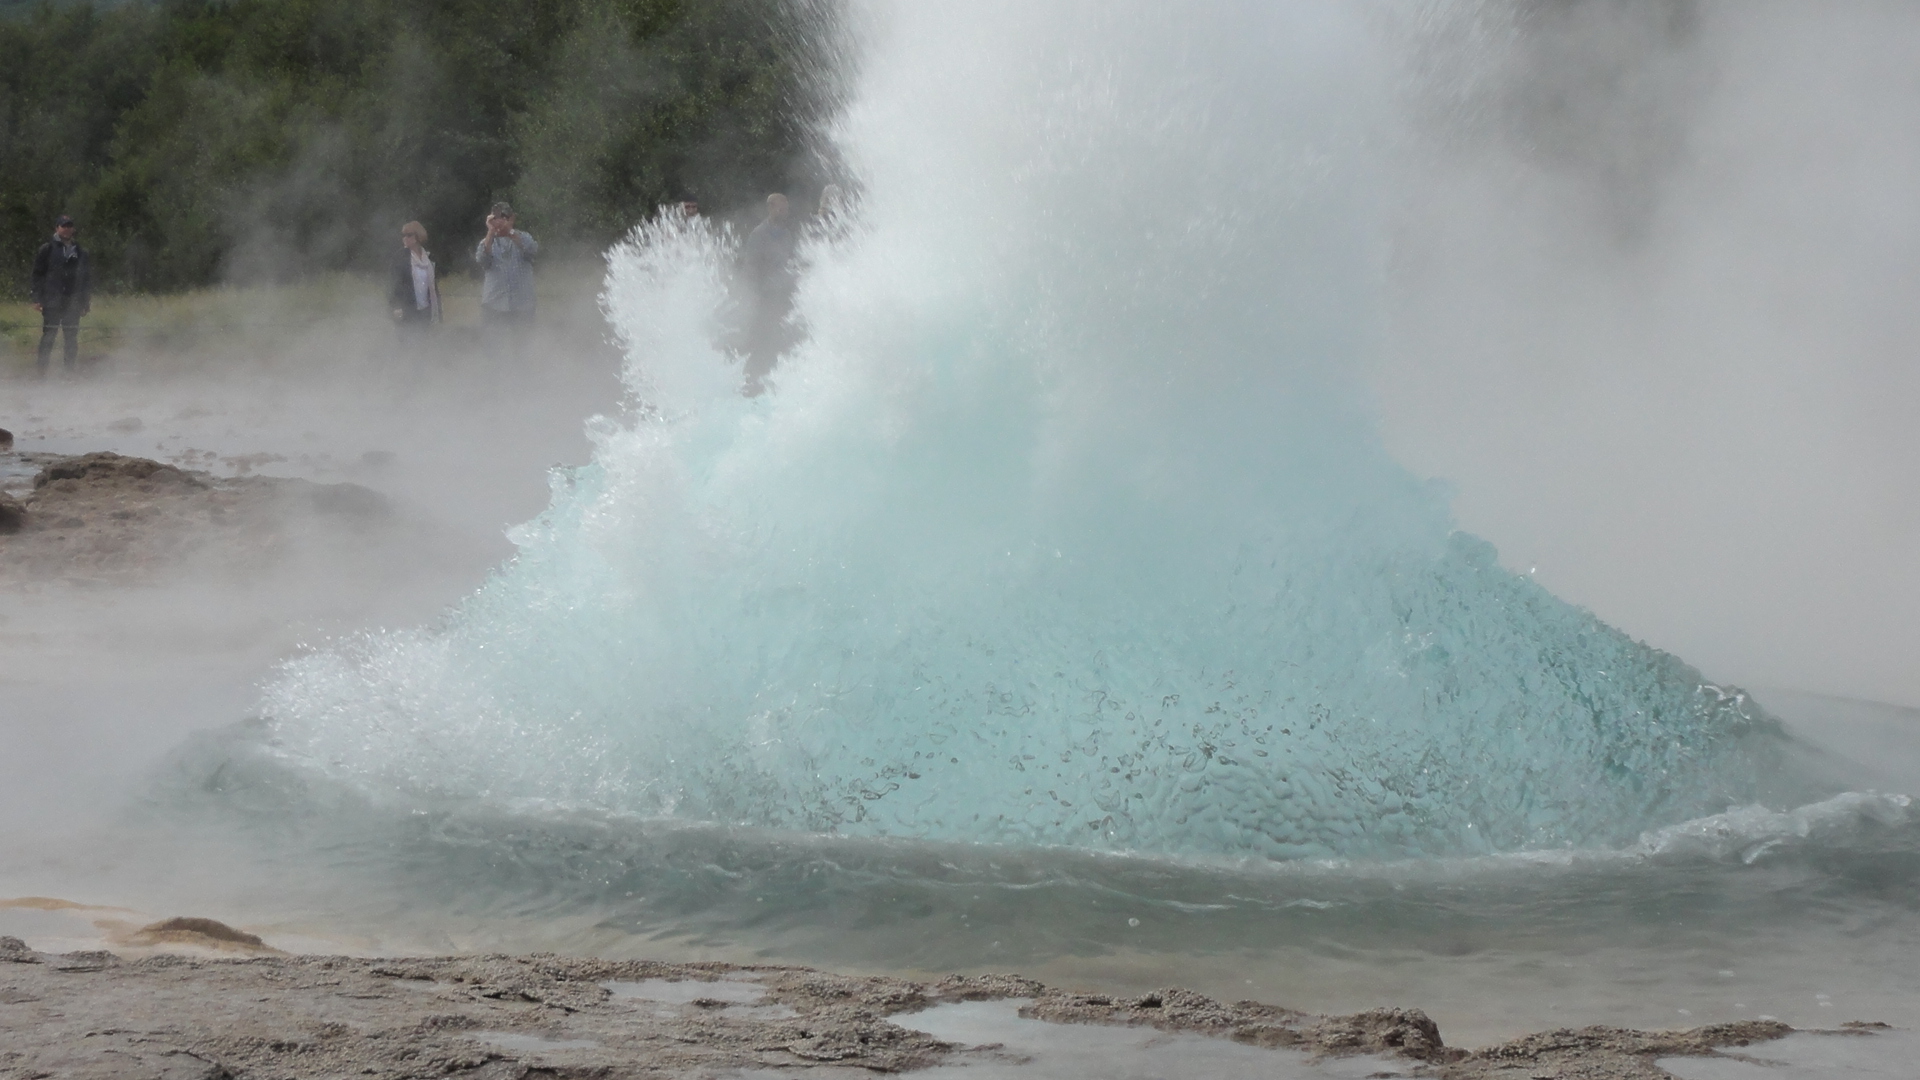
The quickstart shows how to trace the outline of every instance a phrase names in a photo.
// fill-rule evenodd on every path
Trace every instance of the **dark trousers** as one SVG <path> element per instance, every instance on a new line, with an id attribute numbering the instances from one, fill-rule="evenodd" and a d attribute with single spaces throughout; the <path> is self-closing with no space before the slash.
<path id="1" fill-rule="evenodd" d="M 407 350 L 417 349 L 426 339 L 434 328 L 432 308 L 416 308 L 410 306 L 400 309 L 401 313 L 396 322 L 400 338 Z"/>
<path id="2" fill-rule="evenodd" d="M 49 370 L 51 354 L 56 336 L 64 330 L 63 361 L 65 367 L 70 370 L 76 365 L 78 342 L 78 325 L 82 309 L 77 305 L 68 305 L 57 308 L 52 306 L 43 307 L 43 331 L 37 354 L 37 370 L 43 375 Z"/>
<path id="3" fill-rule="evenodd" d="M 742 394 L 748 397 L 756 397 L 765 392 L 767 376 L 771 374 L 781 355 L 797 343 L 799 336 L 786 320 L 792 309 L 791 294 L 777 294 L 760 298 L 745 334 L 746 357 L 743 373 L 745 377 Z"/>

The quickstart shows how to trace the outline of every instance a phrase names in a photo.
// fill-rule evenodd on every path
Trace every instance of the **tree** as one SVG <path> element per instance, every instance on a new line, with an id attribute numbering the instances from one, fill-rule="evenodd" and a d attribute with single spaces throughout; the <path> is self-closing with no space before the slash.
<path id="1" fill-rule="evenodd" d="M 79 216 L 102 280 L 111 287 L 158 290 L 377 264 L 403 221 L 419 218 L 442 246 L 473 234 L 488 202 L 508 196 L 551 245 L 605 245 L 661 204 L 691 190 L 710 208 L 749 203 L 780 186 L 818 187 L 831 167 L 815 136 L 837 103 L 838 5 L 830 0 L 229 0 L 132 0 L 112 6 L 38 4 L 0 9 L 0 232 L 9 248 L 11 288 L 24 290 L 27 260 L 57 212 Z"/>

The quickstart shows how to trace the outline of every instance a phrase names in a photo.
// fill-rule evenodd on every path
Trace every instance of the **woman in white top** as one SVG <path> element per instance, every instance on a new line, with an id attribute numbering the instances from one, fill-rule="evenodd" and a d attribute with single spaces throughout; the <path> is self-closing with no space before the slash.
<path id="1" fill-rule="evenodd" d="M 418 221 L 410 221 L 400 229 L 403 248 L 393 263 L 389 301 L 394 320 L 403 327 L 425 328 L 441 321 L 441 306 L 437 283 L 437 268 L 425 246 L 427 232 Z"/>

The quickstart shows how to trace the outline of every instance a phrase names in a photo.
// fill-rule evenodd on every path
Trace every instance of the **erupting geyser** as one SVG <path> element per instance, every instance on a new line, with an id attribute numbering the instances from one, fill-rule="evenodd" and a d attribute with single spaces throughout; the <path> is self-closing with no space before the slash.
<path id="1" fill-rule="evenodd" d="M 1489 545 L 1453 530 L 1444 497 L 1384 456 L 1350 369 L 1374 343 L 1385 137 L 1376 64 L 1358 17 L 1328 4 L 1244 3 L 1209 11 L 1105 3 L 1051 7 L 908 5 L 871 25 L 873 40 L 837 144 L 862 193 L 851 236 L 812 244 L 798 305 L 809 338 L 776 372 L 776 394 L 746 402 L 710 325 L 723 293 L 726 240 L 682 225 L 648 228 L 613 253 L 607 307 L 628 345 L 634 416 L 596 423 L 595 461 L 555 477 L 552 508 L 516 532 L 520 555 L 436 629 L 370 635 L 291 662 L 268 692 L 259 748 L 313 778 L 403 806 L 524 800 L 830 833 L 1063 845 L 1201 855 L 1430 854 L 1608 842 L 1753 798 L 1778 742 L 1772 723 L 1674 658 L 1635 642 L 1499 566 Z"/>

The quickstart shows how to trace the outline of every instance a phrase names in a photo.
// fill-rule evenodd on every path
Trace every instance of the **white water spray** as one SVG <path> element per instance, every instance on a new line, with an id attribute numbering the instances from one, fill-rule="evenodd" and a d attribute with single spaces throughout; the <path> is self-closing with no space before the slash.
<path id="1" fill-rule="evenodd" d="M 1411 855 L 1612 842 L 1751 798 L 1767 769 L 1773 729 L 1744 700 L 1498 567 L 1488 544 L 1453 532 L 1443 497 L 1383 455 L 1349 373 L 1377 337 L 1376 64 L 1363 25 L 1320 3 L 1178 6 L 1100 3 L 1052 7 L 907 5 L 876 18 L 861 89 L 839 139 L 863 194 L 853 236 L 812 246 L 797 309 L 810 338 L 781 364 L 772 397 L 747 402 L 711 337 L 727 253 L 712 234 L 671 225 L 645 229 L 613 254 L 608 299 L 643 415 L 597 425 L 594 463 L 557 478 L 551 509 L 516 533 L 520 556 L 437 629 L 367 636 L 291 663 L 266 696 L 268 745 L 308 775 L 396 804 L 518 799 L 824 832 L 1232 855 Z"/>

